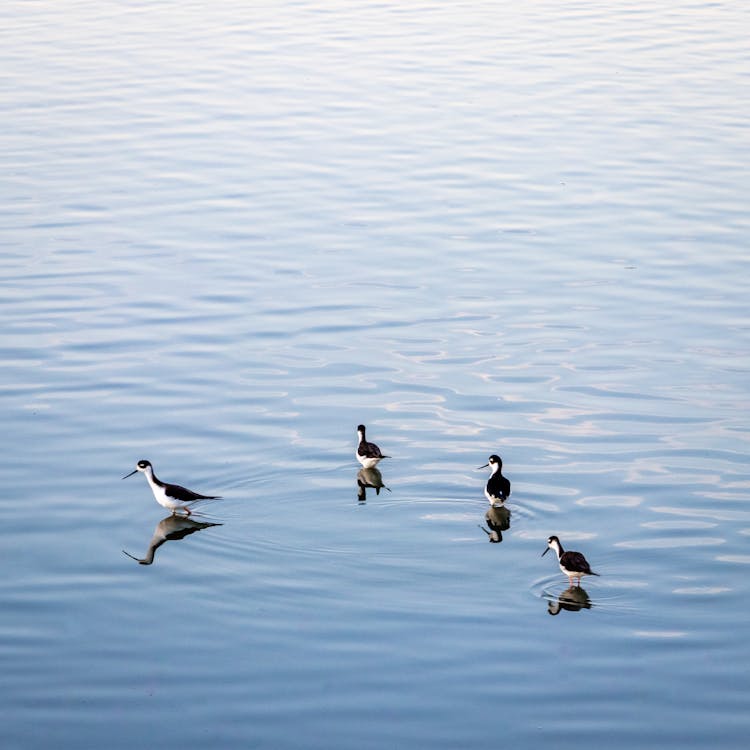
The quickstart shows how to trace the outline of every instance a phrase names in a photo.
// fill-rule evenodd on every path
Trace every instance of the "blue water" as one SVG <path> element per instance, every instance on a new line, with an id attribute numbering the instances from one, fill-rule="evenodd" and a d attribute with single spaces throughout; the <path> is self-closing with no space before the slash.
<path id="1" fill-rule="evenodd" d="M 747 623 L 750 520 L 750 345 L 748 229 L 747 8 L 737 3 L 383 3 L 11 2 L 0 7 L 0 259 L 1 557 L 0 643 L 0 745 L 8 750 L 46 748 L 538 748 L 742 748 L 750 731 Z M 190 527 L 166 519 L 141 475 L 120 481 L 145 457 L 160 477 L 224 499 L 203 505 Z M 487 544 L 484 487 L 489 453 L 500 453 L 513 488 L 501 544 Z M 386 488 L 358 497 L 355 429 L 360 421 L 390 458 L 380 463 Z M 599 575 L 572 592 L 544 544 L 550 533 L 583 552 Z M 157 546 L 147 566 L 149 546 L 170 530 L 184 537 Z"/>

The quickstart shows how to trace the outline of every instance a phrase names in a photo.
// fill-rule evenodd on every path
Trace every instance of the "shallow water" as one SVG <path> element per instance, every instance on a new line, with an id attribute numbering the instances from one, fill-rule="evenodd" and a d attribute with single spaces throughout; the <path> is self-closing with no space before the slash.
<path id="1" fill-rule="evenodd" d="M 2 274 L 0 354 L 3 585 L 0 630 L 3 747 L 484 748 L 497 746 L 743 748 L 748 731 L 747 623 L 750 338 L 747 235 L 746 9 L 730 3 L 549 3 L 371 4 L 105 3 L 5 3 L 0 11 Z M 141 457 L 151 459 L 160 478 L 223 497 L 194 516 L 202 528 L 166 521 L 141 475 L 120 481 Z M 482 464 L 499 452 L 513 488 L 501 544 L 487 544 Z M 355 428 L 362 421 L 390 458 L 380 464 L 386 488 L 358 500 Z M 599 575 L 572 592 L 544 545 L 550 533 L 586 555 Z M 184 536 L 154 548 L 152 565 L 137 565 L 152 544 L 169 532 Z"/>

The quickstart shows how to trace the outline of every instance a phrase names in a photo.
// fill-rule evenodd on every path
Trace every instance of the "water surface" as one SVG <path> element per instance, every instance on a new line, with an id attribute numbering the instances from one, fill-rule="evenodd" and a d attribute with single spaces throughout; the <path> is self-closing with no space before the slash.
<path id="1" fill-rule="evenodd" d="M 455 748 L 534 747 L 743 747 L 748 730 L 747 638 L 749 376 L 746 49 L 747 10 L 731 3 L 419 4 L 275 3 L 9 3 L 0 10 L 1 315 L 3 586 L 0 625 L 3 747 Z M 166 520 L 141 476 L 119 481 L 142 457 L 152 461 L 160 478 L 224 498 L 203 508 L 194 529 Z M 487 544 L 483 465 L 491 452 L 501 454 L 513 488 L 500 544 Z M 380 465 L 386 488 L 358 500 L 355 428 L 362 421 L 390 458 Z M 600 575 L 573 592 L 544 548 L 550 533 L 586 555 Z"/>

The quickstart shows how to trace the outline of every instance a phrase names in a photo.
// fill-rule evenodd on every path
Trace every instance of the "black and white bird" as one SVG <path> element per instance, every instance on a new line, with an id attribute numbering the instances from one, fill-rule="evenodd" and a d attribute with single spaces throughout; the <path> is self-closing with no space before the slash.
<path id="1" fill-rule="evenodd" d="M 498 455 L 494 454 L 489 457 L 488 463 L 478 468 L 480 469 L 490 467 L 491 474 L 486 484 L 484 492 L 487 499 L 492 506 L 503 504 L 511 492 L 511 483 L 502 473 L 502 460 Z"/>
<path id="2" fill-rule="evenodd" d="M 361 424 L 357 428 L 357 432 L 359 440 L 356 452 L 356 458 L 364 468 L 374 468 L 383 458 L 389 458 L 389 456 L 382 454 L 380 448 L 375 444 L 366 440 L 366 426 Z"/>
<path id="3" fill-rule="evenodd" d="M 136 469 L 122 478 L 127 478 L 141 471 L 146 477 L 157 503 L 174 514 L 179 510 L 188 515 L 192 514 L 189 506 L 199 501 L 220 499 L 220 496 L 211 496 L 200 494 L 179 485 L 164 483 L 156 477 L 151 463 L 147 460 L 139 460 L 136 465 Z"/>
<path id="4" fill-rule="evenodd" d="M 564 551 L 558 537 L 553 535 L 548 538 L 547 543 L 547 547 L 542 554 L 542 558 L 550 549 L 554 550 L 557 556 L 560 569 L 569 579 L 569 585 L 573 586 L 573 579 L 577 579 L 577 585 L 580 586 L 581 576 L 600 575 L 591 570 L 589 563 L 581 553 L 576 551 Z"/>

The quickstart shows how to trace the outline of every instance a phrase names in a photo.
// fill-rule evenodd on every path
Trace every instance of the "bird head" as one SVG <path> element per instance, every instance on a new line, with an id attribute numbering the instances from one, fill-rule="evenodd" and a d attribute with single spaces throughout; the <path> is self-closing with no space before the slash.
<path id="1" fill-rule="evenodd" d="M 131 472 L 123 477 L 121 478 L 123 479 L 127 478 L 138 472 L 146 472 L 152 469 L 151 463 L 147 460 L 139 460 L 136 465 L 136 469 Z"/>
<path id="2" fill-rule="evenodd" d="M 544 551 L 541 556 L 544 556 L 550 549 L 554 549 L 558 551 L 560 547 L 560 543 L 557 536 L 552 535 L 548 538 L 547 543 L 547 547 Z"/>

